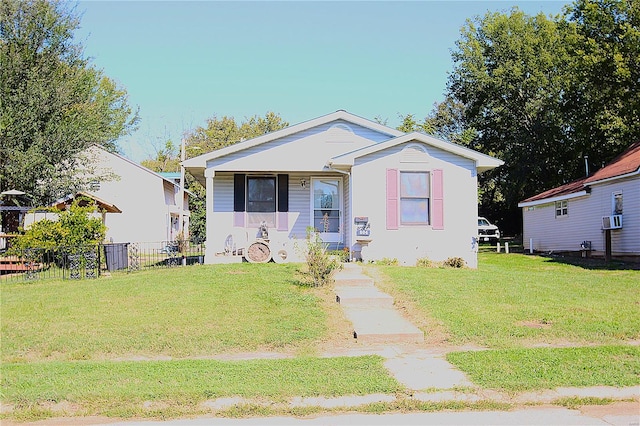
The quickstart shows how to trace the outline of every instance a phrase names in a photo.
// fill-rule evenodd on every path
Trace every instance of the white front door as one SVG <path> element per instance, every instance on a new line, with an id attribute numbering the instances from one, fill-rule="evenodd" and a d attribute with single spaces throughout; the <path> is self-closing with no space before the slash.
<path id="1" fill-rule="evenodd" d="M 311 216 L 313 219 L 313 225 L 316 231 L 324 242 L 342 242 L 343 223 L 342 186 L 342 178 L 329 177 L 327 178 L 312 178 L 312 186 L 313 194 L 311 210 Z"/>

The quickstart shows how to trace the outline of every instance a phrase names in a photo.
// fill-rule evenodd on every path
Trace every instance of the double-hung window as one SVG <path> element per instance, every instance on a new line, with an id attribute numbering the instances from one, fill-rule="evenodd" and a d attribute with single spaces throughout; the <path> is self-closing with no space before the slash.
<path id="1" fill-rule="evenodd" d="M 563 200 L 561 201 L 556 201 L 555 204 L 555 216 L 558 217 L 564 216 L 568 215 L 568 202 L 567 200 Z"/>
<path id="2" fill-rule="evenodd" d="M 247 211 L 248 226 L 257 226 L 264 222 L 270 227 L 275 226 L 276 198 L 276 178 L 273 176 L 266 177 L 256 176 L 249 176 L 246 181 L 247 187 L 246 207 Z"/>
<path id="3" fill-rule="evenodd" d="M 426 225 L 430 224 L 429 208 L 430 200 L 430 176 L 429 172 L 418 172 L 412 171 L 410 172 L 400 171 L 400 223 L 406 225 L 416 224 L 419 225 Z"/>

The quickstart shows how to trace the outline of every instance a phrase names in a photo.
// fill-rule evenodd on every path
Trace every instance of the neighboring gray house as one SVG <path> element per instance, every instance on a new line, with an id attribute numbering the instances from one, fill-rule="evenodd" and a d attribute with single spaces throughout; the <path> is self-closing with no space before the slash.
<path id="1" fill-rule="evenodd" d="M 541 193 L 520 202 L 518 206 L 522 208 L 523 220 L 523 239 L 526 250 L 563 252 L 570 251 L 590 250 L 592 255 L 604 255 L 606 248 L 606 229 L 610 229 L 611 256 L 640 256 L 640 141 L 635 143 L 604 167 L 590 176 Z"/>
<path id="2" fill-rule="evenodd" d="M 229 261 L 219 254 L 229 251 L 230 239 L 234 246 L 246 246 L 260 237 L 259 226 L 267 225 L 274 261 L 284 261 L 296 257 L 296 245 L 303 244 L 308 227 L 313 227 L 320 237 L 333 248 L 348 248 L 354 258 L 369 260 L 394 258 L 410 266 L 423 257 L 438 261 L 453 257 L 462 257 L 470 267 L 477 267 L 477 174 L 502 165 L 502 161 L 461 146 L 418 133 L 405 133 L 342 110 L 187 160 L 182 165 L 206 187 L 207 222 L 205 263 Z"/>

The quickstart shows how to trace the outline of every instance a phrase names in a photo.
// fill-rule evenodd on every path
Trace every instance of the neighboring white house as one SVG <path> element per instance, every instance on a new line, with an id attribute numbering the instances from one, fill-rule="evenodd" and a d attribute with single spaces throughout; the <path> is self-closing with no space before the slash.
<path id="1" fill-rule="evenodd" d="M 635 143 L 607 165 L 590 176 L 538 194 L 519 203 L 523 213 L 523 237 L 526 250 L 543 251 L 579 251 L 583 249 L 590 250 L 593 255 L 604 255 L 606 248 L 606 228 L 610 228 L 612 256 L 640 256 L 640 141 Z"/>
<path id="2" fill-rule="evenodd" d="M 470 267 L 477 267 L 477 174 L 502 165 L 502 161 L 469 149 L 419 133 L 407 134 L 341 110 L 333 113 L 187 160 L 182 165 L 206 187 L 207 222 L 205 263 L 216 263 L 233 235 L 235 244 L 244 245 L 260 237 L 259 226 L 266 223 L 274 257 L 282 250 L 294 257 L 296 242 L 303 242 L 311 225 L 332 248 L 349 248 L 354 258 L 368 260 L 395 259 L 412 266 L 420 257 L 438 261 L 461 256 Z"/>
<path id="3" fill-rule="evenodd" d="M 115 242 L 139 242 L 160 243 L 164 241 L 174 241 L 180 229 L 180 218 L 183 217 L 185 234 L 187 233 L 190 215 L 188 201 L 188 193 L 184 191 L 184 206 L 180 201 L 180 185 L 173 180 L 165 178 L 159 174 L 118 154 L 109 152 L 94 144 L 89 150 L 89 158 L 97 176 L 112 175 L 109 179 L 93 182 L 87 192 L 117 206 L 123 213 L 106 215 L 105 222 L 107 229 L 106 239 Z"/>

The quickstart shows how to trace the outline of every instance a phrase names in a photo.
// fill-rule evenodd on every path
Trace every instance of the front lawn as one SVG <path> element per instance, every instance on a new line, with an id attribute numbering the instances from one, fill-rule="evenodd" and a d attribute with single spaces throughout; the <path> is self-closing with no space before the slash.
<path id="1" fill-rule="evenodd" d="M 268 265 L 237 264 L 164 269 L 129 274 L 119 273 L 110 278 L 77 281 L 49 280 L 26 283 L 3 283 L 1 304 L 2 320 L 2 362 L 54 360 L 127 359 L 153 358 L 179 358 L 205 356 L 238 351 L 273 350 L 294 350 L 322 338 L 328 331 L 326 323 L 327 314 L 322 308 L 316 295 L 309 289 L 295 284 L 297 265 Z"/>
<path id="2" fill-rule="evenodd" d="M 2 401 L 13 409 L 0 417 L 29 420 L 59 415 L 59 407 L 71 407 L 70 415 L 103 415 L 127 417 L 174 417 L 211 412 L 202 403 L 210 399 L 239 396 L 280 401 L 296 396 L 332 396 L 375 393 L 403 393 L 403 387 L 387 373 L 379 356 L 320 358 L 308 356 L 332 338 L 352 343 L 330 289 L 299 286 L 297 264 L 237 264 L 197 266 L 148 271 L 83 281 L 48 280 L 28 283 L 3 283 L 0 305 L 2 341 Z M 465 372 L 476 385 L 509 392 L 565 386 L 630 386 L 640 384 L 640 347 L 629 345 L 640 337 L 640 271 L 623 270 L 591 270 L 559 263 L 541 257 L 483 253 L 479 270 L 370 266 L 379 286 L 394 295 L 398 306 L 405 306 L 417 323 L 432 325 L 424 329 L 428 336 L 436 330 L 445 345 L 474 345 L 490 350 L 448 353 L 448 360 Z M 285 353 L 293 358 L 232 361 L 209 359 L 217 355 L 265 350 Z"/>
<path id="3" fill-rule="evenodd" d="M 512 254 L 479 253 L 479 270 L 405 267 L 380 267 L 388 278 L 384 286 L 401 298 L 405 298 L 425 316 L 431 317 L 444 326 L 450 343 L 457 345 L 470 344 L 492 348 L 506 348 L 564 344 L 619 344 L 640 338 L 640 270 L 592 270 L 557 262 L 543 257 Z"/>

